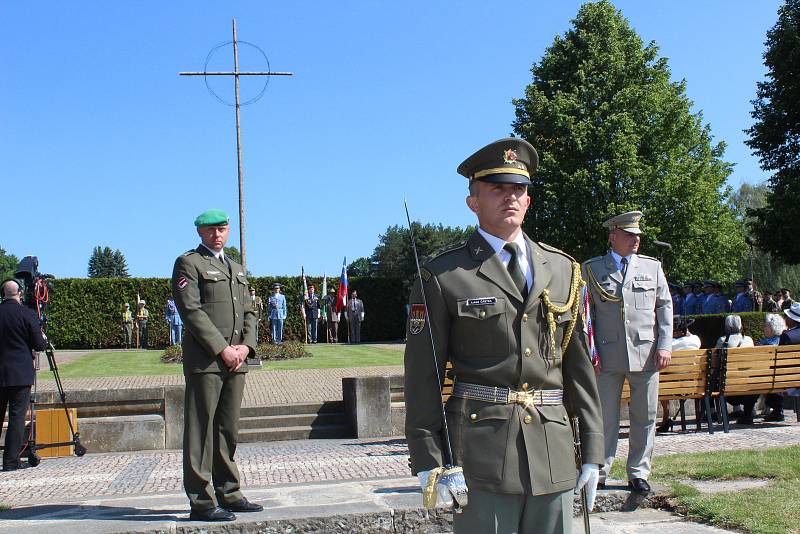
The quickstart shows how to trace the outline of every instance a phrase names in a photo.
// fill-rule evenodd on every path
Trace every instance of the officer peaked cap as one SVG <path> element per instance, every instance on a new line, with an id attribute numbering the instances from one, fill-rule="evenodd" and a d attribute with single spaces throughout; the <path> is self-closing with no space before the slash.
<path id="1" fill-rule="evenodd" d="M 490 183 L 531 185 L 530 177 L 538 166 L 538 154 L 532 145 L 524 139 L 518 138 L 506 138 L 495 141 L 480 149 L 465 160 L 457 167 L 457 172 L 471 181 L 478 181 Z"/>

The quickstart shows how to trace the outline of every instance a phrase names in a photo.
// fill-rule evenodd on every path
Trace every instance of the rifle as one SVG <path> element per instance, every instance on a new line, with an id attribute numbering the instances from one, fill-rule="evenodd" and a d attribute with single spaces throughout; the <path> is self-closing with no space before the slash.
<path id="1" fill-rule="evenodd" d="M 579 429 L 579 422 L 577 417 L 572 417 L 570 421 L 573 434 L 573 440 L 575 455 L 575 460 L 579 472 L 582 468 L 583 463 L 582 460 L 581 445 Z M 585 534 L 590 534 L 591 532 L 589 516 L 587 492 L 585 485 L 581 489 L 581 506 Z"/>

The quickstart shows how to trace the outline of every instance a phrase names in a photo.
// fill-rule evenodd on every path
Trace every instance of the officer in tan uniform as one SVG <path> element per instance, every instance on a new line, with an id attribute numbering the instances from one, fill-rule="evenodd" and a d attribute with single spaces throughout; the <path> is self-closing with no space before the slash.
<path id="1" fill-rule="evenodd" d="M 186 328 L 183 344 L 183 366 L 185 378 L 185 401 L 183 457 L 184 485 L 191 507 L 190 520 L 209 521 L 233 521 L 236 517 L 232 512 L 251 512 L 263 510 L 262 506 L 248 501 L 240 491 L 239 473 L 234 458 L 238 438 L 240 408 L 245 384 L 246 358 L 255 353 L 256 313 L 249 300 L 248 282 L 242 266 L 224 255 L 223 249 L 229 236 L 228 215 L 220 210 L 208 210 L 196 218 L 195 224 L 202 243 L 176 259 L 171 282 L 173 296 Z"/>
<path id="2" fill-rule="evenodd" d="M 594 338 L 599 355 L 597 384 L 602 403 L 605 451 L 605 462 L 600 474 L 600 486 L 604 486 L 616 453 L 619 429 L 620 401 L 624 379 L 628 381 L 631 394 L 629 406 L 630 426 L 627 474 L 630 489 L 638 493 L 650 493 L 650 487 L 647 481 L 650 474 L 658 401 L 658 372 L 670 364 L 672 341 L 672 303 L 667 282 L 659 260 L 638 254 L 641 230 L 639 223 L 643 214 L 637 210 L 612 217 L 602 225 L 609 229 L 610 251 L 604 256 L 595 257 L 583 263 L 582 272 L 590 291 Z"/>
<path id="3" fill-rule="evenodd" d="M 538 157 L 533 147 L 523 139 L 508 138 L 491 143 L 464 161 L 457 170 L 470 181 L 467 205 L 477 215 L 479 228 L 464 245 L 439 256 L 425 266 L 411 293 L 405 364 L 406 433 L 412 469 L 424 487 L 448 460 L 442 433 L 441 402 L 428 323 L 432 331 L 440 376 L 447 361 L 452 362 L 455 385 L 446 407 L 454 464 L 462 467 L 468 490 L 468 504 L 454 518 L 455 533 L 570 533 L 576 472 L 570 416 L 580 419 L 583 466 L 578 486 L 586 485 L 593 502 L 599 467 L 603 460 L 600 403 L 579 308 L 580 266 L 562 251 L 532 241 L 520 228 L 531 199 L 527 193 L 531 172 L 537 168 Z M 426 293 L 427 309 L 423 303 L 421 288 Z M 446 493 L 438 503 L 448 505 Z"/>

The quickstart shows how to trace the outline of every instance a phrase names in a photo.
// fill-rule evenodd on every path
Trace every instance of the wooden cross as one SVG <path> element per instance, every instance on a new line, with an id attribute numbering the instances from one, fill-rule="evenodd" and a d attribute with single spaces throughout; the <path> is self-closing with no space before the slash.
<path id="1" fill-rule="evenodd" d="M 215 72 L 180 72 L 179 76 L 233 76 L 235 81 L 235 106 L 238 176 L 239 200 L 239 219 L 240 241 L 240 250 L 243 270 L 246 271 L 245 229 L 244 214 L 243 173 L 242 164 L 240 113 L 239 84 L 239 76 L 291 76 L 294 74 L 289 72 L 255 71 L 239 71 L 238 66 L 238 49 L 236 27 L 236 22 L 234 18 L 232 22 L 233 32 L 234 71 L 230 72 L 219 71 Z"/>

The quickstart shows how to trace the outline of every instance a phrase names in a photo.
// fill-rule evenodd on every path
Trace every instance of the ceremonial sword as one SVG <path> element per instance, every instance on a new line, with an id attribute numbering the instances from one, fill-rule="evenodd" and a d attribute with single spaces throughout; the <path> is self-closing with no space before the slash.
<path id="1" fill-rule="evenodd" d="M 417 274 L 419 281 L 423 307 L 427 318 L 426 322 L 430 338 L 431 346 L 440 398 L 439 404 L 441 413 L 443 437 L 445 446 L 444 449 L 446 467 L 450 467 L 455 466 L 451 445 L 449 431 L 442 393 L 442 386 L 443 382 L 441 377 L 439 363 L 434 342 L 431 321 L 428 312 L 427 302 L 415 240 L 415 238 L 406 200 L 404 198 L 404 204 L 406 213 Z M 462 511 L 457 502 L 454 498 L 454 511 L 458 513 Z"/>

